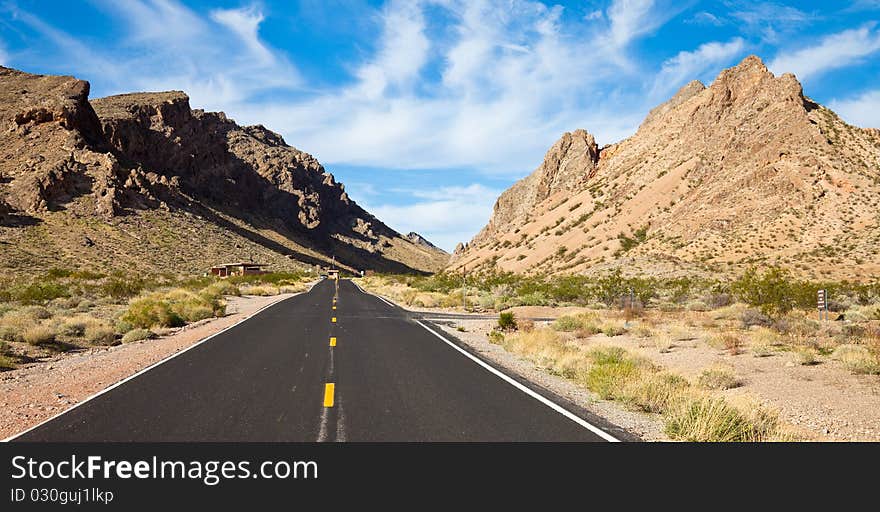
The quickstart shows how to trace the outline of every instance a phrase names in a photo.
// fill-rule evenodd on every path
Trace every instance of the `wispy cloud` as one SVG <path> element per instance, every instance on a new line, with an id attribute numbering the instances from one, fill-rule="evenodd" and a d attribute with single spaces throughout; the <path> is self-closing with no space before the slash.
<path id="1" fill-rule="evenodd" d="M 809 13 L 792 6 L 773 2 L 749 0 L 728 0 L 724 4 L 730 9 L 729 16 L 739 24 L 744 33 L 751 34 L 759 34 L 763 41 L 769 43 L 777 43 L 782 36 L 804 27 L 820 17 L 813 13 Z"/>
<path id="2" fill-rule="evenodd" d="M 874 24 L 870 24 L 857 29 L 848 30 L 824 37 L 817 45 L 779 54 L 770 64 L 770 69 L 776 73 L 792 72 L 803 81 L 807 81 L 832 70 L 851 66 L 859 62 L 864 58 L 880 50 L 880 32 L 874 29 Z"/>
<path id="3" fill-rule="evenodd" d="M 831 101 L 829 107 L 836 112 L 844 119 L 851 124 L 863 127 L 867 127 L 880 128 L 880 89 L 869 91 L 855 97 Z"/>
<path id="4" fill-rule="evenodd" d="M 712 42 L 703 44 L 693 51 L 683 51 L 663 63 L 660 73 L 656 77 L 652 91 L 652 96 L 662 96 L 678 88 L 685 83 L 701 77 L 709 70 L 717 72 L 720 67 L 725 65 L 744 51 L 746 44 L 742 38 L 737 37 L 727 42 Z"/>

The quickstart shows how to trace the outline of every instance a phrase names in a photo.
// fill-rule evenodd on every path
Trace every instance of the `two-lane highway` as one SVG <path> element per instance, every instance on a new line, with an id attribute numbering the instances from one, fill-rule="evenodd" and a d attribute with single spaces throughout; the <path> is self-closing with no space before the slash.
<path id="1" fill-rule="evenodd" d="M 607 424 L 598 429 L 594 418 L 589 423 L 556 398 L 531 389 L 474 357 L 440 333 L 439 329 L 413 318 L 409 313 L 359 289 L 351 281 L 324 280 L 307 292 L 287 299 L 182 354 L 168 360 L 16 438 L 20 441 L 591 441 L 614 440 Z"/>

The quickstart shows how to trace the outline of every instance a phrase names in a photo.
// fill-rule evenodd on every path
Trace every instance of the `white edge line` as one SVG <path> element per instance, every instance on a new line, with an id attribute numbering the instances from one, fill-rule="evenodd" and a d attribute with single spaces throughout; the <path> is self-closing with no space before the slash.
<path id="1" fill-rule="evenodd" d="M 434 335 L 459 352 L 483 367 L 498 377 L 512 385 L 518 389 L 564 416 L 609 442 L 620 442 L 620 440 L 614 437 L 603 430 L 593 425 L 564 408 L 546 398 L 485 362 L 447 339 L 443 336 L 424 324 L 419 320 L 415 320 L 419 325 Z"/>
<path id="2" fill-rule="evenodd" d="M 157 362 L 123 379 L 108 387 L 103 389 L 63 411 L 21 432 L 2 440 L 1 442 L 9 442 L 31 431 L 36 429 L 57 418 L 72 411 L 82 405 L 108 392 L 162 364 L 167 362 L 199 346 L 217 336 L 249 320 L 263 311 L 297 295 L 310 292 L 312 287 L 318 283 L 313 283 L 311 287 L 305 292 L 296 293 L 285 299 L 279 300 L 264 306 L 246 317 L 231 325 L 215 333 L 180 351 L 176 352 Z"/>

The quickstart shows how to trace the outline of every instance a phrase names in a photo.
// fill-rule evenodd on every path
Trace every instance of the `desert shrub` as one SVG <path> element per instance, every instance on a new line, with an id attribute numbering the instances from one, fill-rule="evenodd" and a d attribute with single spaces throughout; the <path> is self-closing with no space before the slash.
<path id="1" fill-rule="evenodd" d="M 717 367 L 705 369 L 699 376 L 698 381 L 699 385 L 710 389 L 723 390 L 735 388 L 741 385 L 733 371 L 727 368 Z"/>
<path id="2" fill-rule="evenodd" d="M 5 342 L 0 340 L 0 371 L 5 370 L 11 370 L 16 368 L 16 363 L 15 359 L 12 354 L 11 347 Z"/>
<path id="3" fill-rule="evenodd" d="M 763 411 L 758 410 L 750 417 L 721 399 L 707 396 L 697 395 L 685 399 L 671 408 L 666 421 L 666 432 L 671 438 L 692 442 L 752 442 L 768 440 L 775 432 L 777 422 L 775 418 Z"/>
<path id="4" fill-rule="evenodd" d="M 47 302 L 62 297 L 68 297 L 70 293 L 68 286 L 62 283 L 49 281 L 47 282 L 35 282 L 12 289 L 10 293 L 12 299 L 24 304 L 38 304 Z"/>
<path id="5" fill-rule="evenodd" d="M 42 320 L 51 318 L 53 316 L 51 312 L 47 308 L 40 306 L 30 306 L 22 309 L 21 314 L 25 315 L 30 318 Z"/>
<path id="6" fill-rule="evenodd" d="M 733 298 L 731 294 L 722 292 L 712 293 L 704 297 L 703 301 L 710 309 L 715 310 L 723 307 L 727 307 L 733 304 Z"/>
<path id="7" fill-rule="evenodd" d="M 776 332 L 766 328 L 761 328 L 751 333 L 751 342 L 750 349 L 755 357 L 766 357 L 772 355 L 782 343 L 782 340 Z"/>
<path id="8" fill-rule="evenodd" d="M 592 349 L 588 354 L 592 364 L 588 372 L 586 381 L 587 387 L 604 399 L 613 399 L 622 397 L 621 391 L 625 382 L 634 377 L 639 370 L 638 362 L 632 358 L 622 349 L 618 347 L 606 347 Z"/>
<path id="9" fill-rule="evenodd" d="M 419 291 L 412 289 L 405 289 L 401 294 L 403 302 L 407 305 L 413 305 L 415 300 L 418 295 Z"/>
<path id="10" fill-rule="evenodd" d="M 50 326 L 43 324 L 38 324 L 30 327 L 25 330 L 22 335 L 21 340 L 33 346 L 42 346 L 55 343 L 56 339 L 56 333 Z"/>
<path id="11" fill-rule="evenodd" d="M 277 295 L 281 292 L 278 287 L 269 285 L 247 285 L 240 288 L 242 295 L 261 296 L 272 296 Z"/>
<path id="12" fill-rule="evenodd" d="M 139 279 L 114 276 L 105 281 L 100 288 L 102 295 L 111 297 L 115 299 L 127 299 L 138 295 L 144 288 L 144 282 Z"/>
<path id="13" fill-rule="evenodd" d="M 497 344 L 502 344 L 505 340 L 504 334 L 499 331 L 493 330 L 487 334 L 490 343 Z"/>
<path id="14" fill-rule="evenodd" d="M 517 325 L 517 330 L 527 333 L 532 332 L 535 328 L 535 323 L 530 319 L 521 319 L 516 321 Z"/>
<path id="15" fill-rule="evenodd" d="M 155 335 L 153 332 L 147 329 L 139 328 L 134 328 L 125 333 L 121 340 L 122 343 L 129 343 L 153 338 Z"/>
<path id="16" fill-rule="evenodd" d="M 655 336 L 655 331 L 647 325 L 641 324 L 638 325 L 631 331 L 633 335 L 639 338 L 649 338 Z"/>
<path id="17" fill-rule="evenodd" d="M 818 352 L 815 348 L 807 346 L 802 346 L 794 348 L 793 352 L 795 363 L 805 366 L 810 366 L 818 364 Z"/>
<path id="18" fill-rule="evenodd" d="M 72 317 L 64 320 L 58 327 L 58 334 L 65 336 L 74 338 L 83 336 L 86 330 L 88 323 L 84 317 Z"/>
<path id="19" fill-rule="evenodd" d="M 659 372 L 637 379 L 633 379 L 626 383 L 621 393 L 621 399 L 643 411 L 651 413 L 665 413 L 669 408 L 689 386 L 688 382 L 680 376 L 663 372 Z"/>
<path id="20" fill-rule="evenodd" d="M 514 313 L 510 312 L 503 312 L 499 314 L 498 324 L 498 328 L 504 331 L 517 330 L 517 322 Z"/>
<path id="21" fill-rule="evenodd" d="M 767 270 L 761 275 L 755 268 L 750 268 L 738 279 L 731 284 L 731 291 L 741 300 L 751 306 L 760 309 L 762 313 L 768 316 L 777 317 L 784 315 L 796 307 L 810 307 L 815 305 L 817 291 L 821 285 L 808 282 L 794 280 L 788 271 L 775 267 Z"/>
<path id="22" fill-rule="evenodd" d="M 607 322 L 601 326 L 601 331 L 604 335 L 608 337 L 612 337 L 621 336 L 627 333 L 627 329 L 622 324 L 615 322 Z"/>
<path id="23" fill-rule="evenodd" d="M 769 327 L 773 325 L 773 321 L 769 316 L 758 310 L 754 309 L 746 309 L 740 313 L 740 322 L 744 328 L 755 326 Z"/>
<path id="24" fill-rule="evenodd" d="M 584 324 L 584 319 L 576 316 L 563 316 L 558 318 L 553 322 L 552 327 L 555 330 L 565 332 L 572 332 L 582 328 Z"/>
<path id="25" fill-rule="evenodd" d="M 880 359 L 865 346 L 851 344 L 849 345 L 841 345 L 834 350 L 833 357 L 840 362 L 850 371 L 855 374 L 880 375 Z"/>
<path id="26" fill-rule="evenodd" d="M 211 284 L 204 289 L 203 292 L 209 295 L 218 297 L 229 296 L 237 296 L 241 295 L 241 291 L 238 286 L 227 280 L 222 280 Z"/>
<path id="27" fill-rule="evenodd" d="M 115 330 L 104 322 L 94 321 L 88 324 L 83 334 L 83 338 L 89 343 L 95 345 L 113 345 L 116 341 L 116 337 Z"/>
<path id="28" fill-rule="evenodd" d="M 707 342 L 711 347 L 725 351 L 732 355 L 736 355 L 740 353 L 740 349 L 743 344 L 743 340 L 737 333 L 730 332 L 713 335 L 707 338 Z"/>
<path id="29" fill-rule="evenodd" d="M 122 314 L 121 320 L 134 327 L 148 328 L 155 327 L 179 327 L 185 324 L 184 319 L 177 313 L 172 308 L 168 302 L 155 297 L 146 297 L 132 301 L 123 315 Z"/>

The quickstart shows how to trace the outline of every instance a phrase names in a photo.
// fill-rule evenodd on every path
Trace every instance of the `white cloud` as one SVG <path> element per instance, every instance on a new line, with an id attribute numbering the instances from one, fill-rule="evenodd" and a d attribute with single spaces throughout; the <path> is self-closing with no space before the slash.
<path id="1" fill-rule="evenodd" d="M 656 16 L 654 10 L 655 0 L 614 0 L 606 13 L 610 22 L 610 39 L 614 48 L 625 48 L 631 41 L 639 36 L 653 31 L 656 27 Z"/>
<path id="2" fill-rule="evenodd" d="M 698 78 L 708 71 L 726 65 L 729 61 L 742 53 L 745 47 L 745 41 L 741 38 L 737 37 L 728 42 L 712 42 L 703 44 L 693 51 L 683 51 L 663 63 L 660 73 L 656 77 L 652 92 L 653 96 L 665 94 L 680 87 L 685 83 Z"/>
<path id="3" fill-rule="evenodd" d="M 728 15 L 738 21 L 741 29 L 744 33 L 760 35 L 764 42 L 774 44 L 779 42 L 783 35 L 802 29 L 807 25 L 819 17 L 815 14 L 810 14 L 791 6 L 772 2 L 747 0 L 728 0 L 727 5 L 733 9 Z"/>
<path id="4" fill-rule="evenodd" d="M 465 187 L 449 187 L 436 189 L 430 192 L 423 189 L 409 191 L 415 196 L 426 200 L 407 205 L 373 204 L 363 206 L 394 229 L 404 233 L 415 231 L 445 250 L 451 252 L 458 242 L 468 242 L 486 223 L 490 217 L 495 200 L 501 191 L 491 189 L 479 184 L 472 184 Z"/>
<path id="5" fill-rule="evenodd" d="M 265 64 L 272 64 L 276 61 L 271 51 L 261 41 L 258 34 L 259 26 L 264 19 L 263 14 L 254 6 L 237 9 L 219 10 L 211 11 L 211 18 L 234 32 L 256 58 Z"/>
<path id="6" fill-rule="evenodd" d="M 709 25 L 717 27 L 721 27 L 725 24 L 725 20 L 722 19 L 715 15 L 711 13 L 706 11 L 702 11 L 697 13 L 691 18 L 684 22 L 690 24 L 705 25 Z"/>
<path id="7" fill-rule="evenodd" d="M 817 45 L 777 55 L 770 65 L 770 69 L 777 74 L 789 72 L 794 73 L 801 81 L 806 81 L 832 70 L 847 67 L 857 63 L 863 58 L 880 50 L 880 32 L 874 29 L 871 24 L 858 29 L 847 30 L 842 32 L 826 36 Z"/>
<path id="8" fill-rule="evenodd" d="M 880 89 L 864 93 L 856 97 L 839 100 L 834 100 L 829 103 L 829 107 L 849 123 L 854 125 L 863 127 L 880 128 Z"/>

